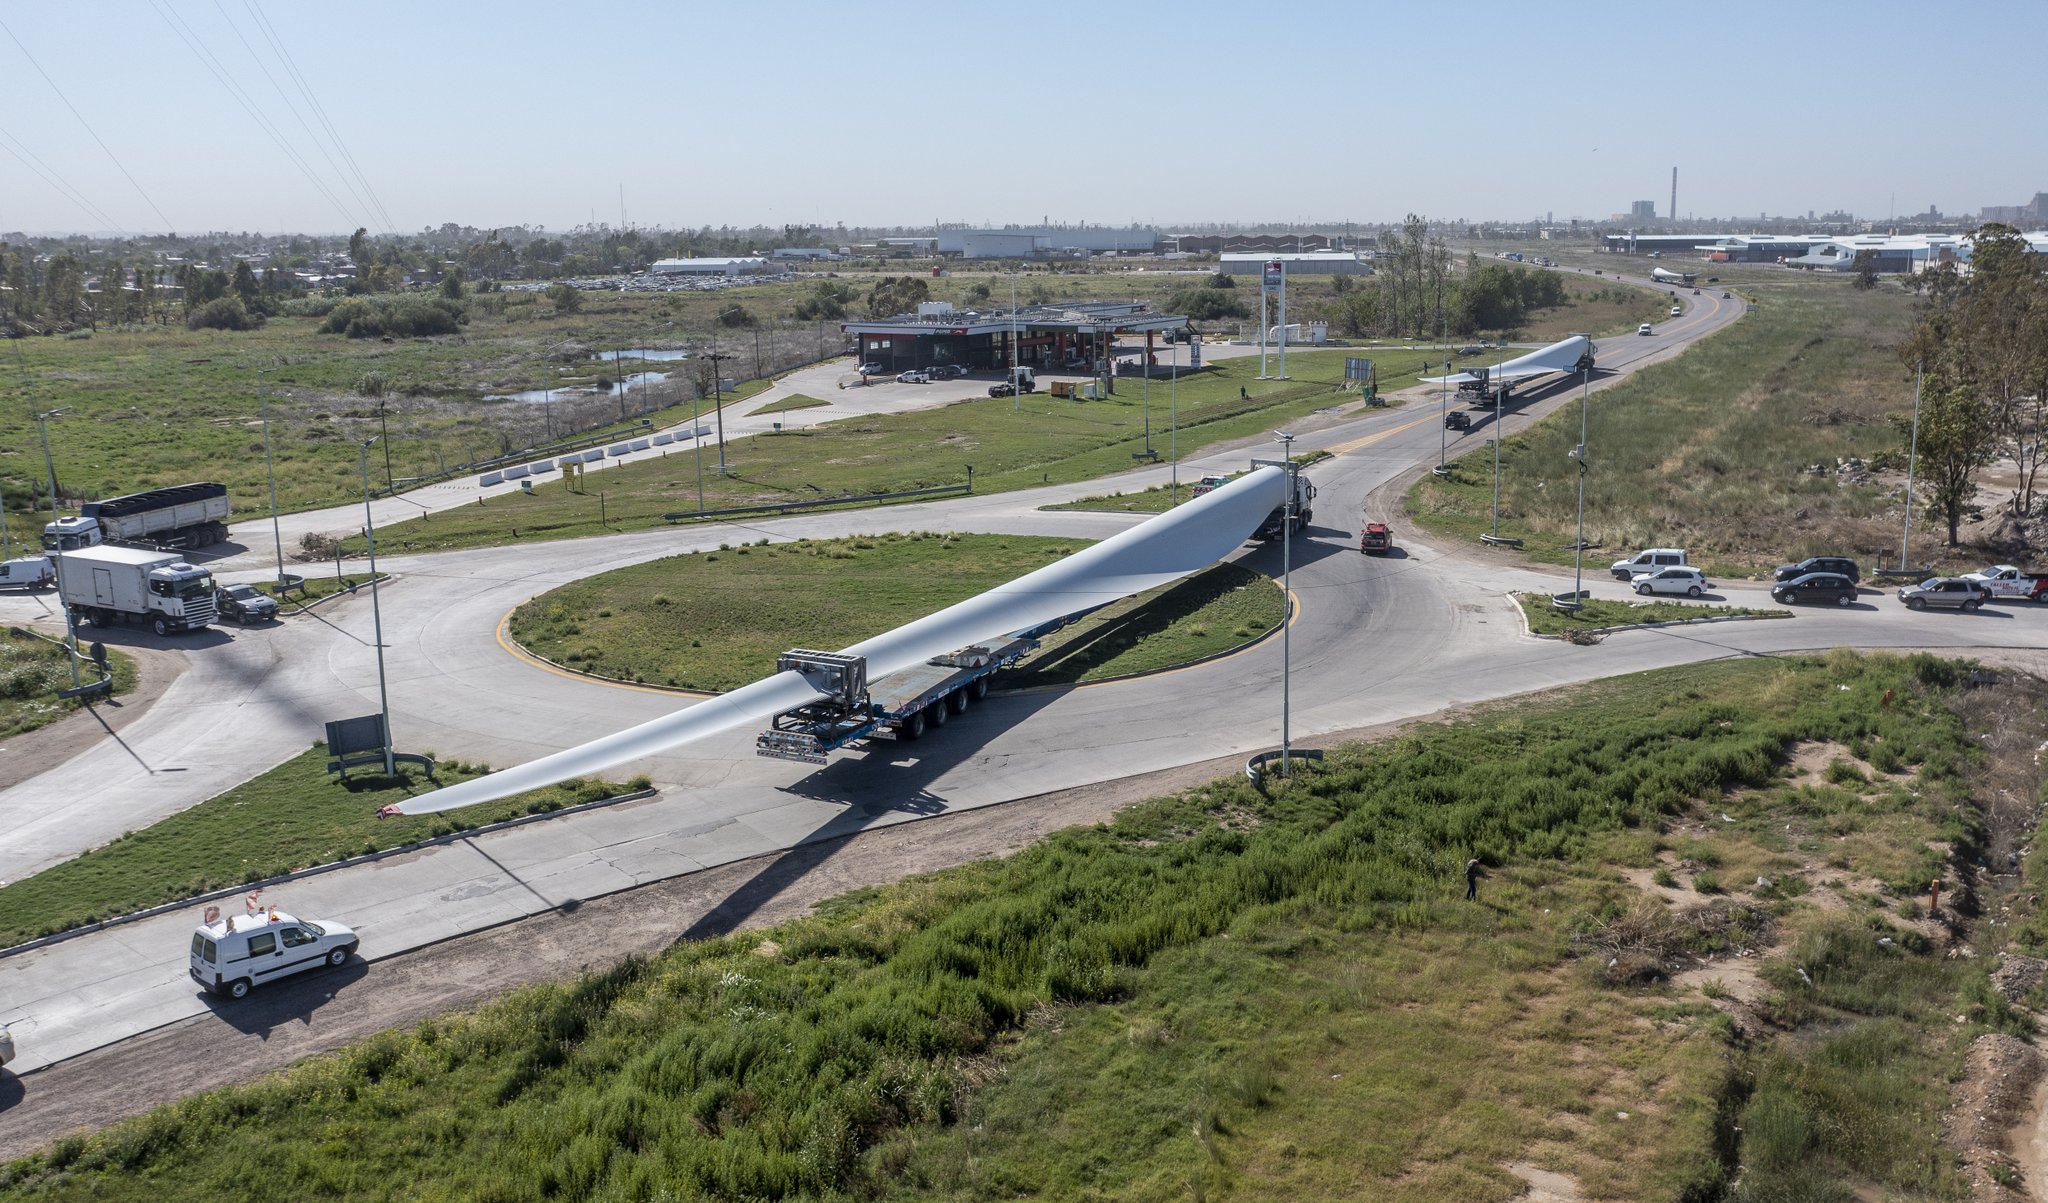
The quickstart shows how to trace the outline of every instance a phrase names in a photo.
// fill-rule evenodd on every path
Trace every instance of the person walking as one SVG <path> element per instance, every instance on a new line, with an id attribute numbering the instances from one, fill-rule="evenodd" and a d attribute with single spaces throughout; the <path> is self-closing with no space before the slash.
<path id="1" fill-rule="evenodd" d="M 1469 901 L 1476 901 L 1476 893 L 1477 883 L 1481 873 L 1481 865 L 1479 859 L 1473 858 L 1468 860 L 1465 870 L 1467 886 L 1465 898 Z"/>

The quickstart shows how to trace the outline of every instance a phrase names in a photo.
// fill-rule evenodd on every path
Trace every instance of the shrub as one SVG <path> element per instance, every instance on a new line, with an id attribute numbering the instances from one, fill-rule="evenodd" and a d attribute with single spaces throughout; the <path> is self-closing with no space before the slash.
<path id="1" fill-rule="evenodd" d="M 461 302 L 438 296 L 406 296 L 350 297 L 334 305 L 322 326 L 323 332 L 343 335 L 350 338 L 423 337 L 456 333 L 468 320 L 467 311 Z"/>
<path id="2" fill-rule="evenodd" d="M 187 316 L 186 323 L 189 329 L 220 329 L 240 331 L 258 328 L 264 323 L 260 314 L 252 314 L 238 296 L 216 298 L 194 310 Z"/>

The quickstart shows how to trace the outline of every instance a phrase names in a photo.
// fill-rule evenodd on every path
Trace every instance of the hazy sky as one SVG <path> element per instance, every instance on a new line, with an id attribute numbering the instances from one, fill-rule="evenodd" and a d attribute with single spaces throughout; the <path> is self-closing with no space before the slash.
<path id="1" fill-rule="evenodd" d="M 1868 217 L 2023 203 L 2048 186 L 2048 128 L 2032 53 L 2048 40 L 2048 2 L 1590 3 L 1460 0 L 1415 4 L 864 3 L 362 0 L 323 4 L 236 0 L 95 0 L 0 8 L 0 231 L 415 230 L 449 221 L 483 227 L 621 221 L 642 225 L 1029 223 L 1373 222 L 1415 211 L 1437 218 L 1603 217 L 1648 198 L 1665 212 L 1675 165 L 1681 216 L 1843 209 Z"/>

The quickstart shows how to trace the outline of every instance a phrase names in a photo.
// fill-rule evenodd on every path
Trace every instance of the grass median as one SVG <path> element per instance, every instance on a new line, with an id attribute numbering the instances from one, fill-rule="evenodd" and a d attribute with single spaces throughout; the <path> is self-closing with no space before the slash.
<path id="1" fill-rule="evenodd" d="M 21 735 L 52 723 L 80 709 L 86 702 L 59 698 L 57 693 L 72 686 L 71 656 L 65 647 L 35 636 L 0 631 L 0 739 Z M 137 681 L 135 662 L 117 649 L 108 648 L 109 665 L 114 679 L 112 693 L 116 696 L 133 691 Z M 81 662 L 81 680 L 97 680 L 98 668 L 89 662 Z M 81 640 L 81 649 L 90 641 L 90 631 Z"/>
<path id="2" fill-rule="evenodd" d="M 1635 602 L 1589 598 L 1581 600 L 1579 610 L 1567 612 L 1555 607 L 1549 594 L 1520 593 L 1515 595 L 1533 633 L 1559 635 L 1579 631 L 1712 618 L 1790 618 L 1793 614 L 1786 610 L 1668 601 Z"/>
<path id="3" fill-rule="evenodd" d="M 967 483 L 971 464 L 975 492 L 986 493 L 1110 476 L 1129 469 L 1149 438 L 1152 449 L 1164 451 L 1171 402 L 1167 381 L 1154 379 L 1147 404 L 1142 381 L 1121 376 L 1114 397 L 1099 401 L 1069 401 L 1038 392 L 1020 398 L 974 398 L 929 410 L 851 418 L 755 437 L 727 446 L 728 476 L 714 475 L 712 450 L 705 449 L 703 482 L 705 509 L 841 500 L 865 505 L 876 494 Z M 524 539 L 552 539 L 666 525 L 671 514 L 686 522 L 697 507 L 696 458 L 686 447 L 663 458 L 631 463 L 591 476 L 576 493 L 560 482 L 379 528 L 379 550 L 414 551 L 501 544 Z M 1240 358 L 1180 379 L 1176 389 L 1181 454 L 1263 435 L 1277 423 L 1357 399 L 1343 391 L 1345 351 L 1322 351 L 1290 356 L 1290 380 L 1258 380 L 1256 357 Z M 1382 378 L 1420 368 L 1421 352 L 1380 354 Z"/>
<path id="4" fill-rule="evenodd" d="M 450 761 L 437 766 L 438 784 L 406 765 L 395 780 L 357 770 L 346 783 L 326 772 L 327 750 L 317 743 L 313 748 L 227 792 L 58 865 L 0 887 L 0 947 L 225 888 L 528 814 L 544 813 L 641 787 L 580 779 L 500 801 L 438 815 L 375 817 L 380 807 L 489 772 L 489 766 Z"/>
<path id="5" fill-rule="evenodd" d="M 1889 349 L 1910 324 L 1911 299 L 1895 287 L 1861 292 L 1845 281 L 1778 274 L 1751 287 L 1760 307 L 1729 329 L 1590 398 L 1585 508 L 1587 542 L 1615 555 L 1642 547 L 1683 546 L 1712 571 L 1732 576 L 1817 554 L 1871 555 L 1897 545 L 1903 509 L 1886 484 L 1834 469 L 1838 459 L 1870 459 L 1900 443 L 1888 419 L 1912 406 L 1912 381 Z M 1576 464 L 1567 454 L 1579 440 L 1579 406 L 1570 403 L 1502 444 L 1500 534 L 1523 539 L 1532 560 L 1570 564 L 1576 527 Z M 1406 495 L 1415 522 L 1442 536 L 1469 541 L 1492 530 L 1493 475 L 1490 451 L 1476 449 L 1455 462 L 1449 478 L 1423 477 Z"/>
<path id="6" fill-rule="evenodd" d="M 847 646 L 981 593 L 1084 548 L 1084 541 L 1016 536 L 917 534 L 749 545 L 675 557 L 608 572 L 552 590 L 515 609 L 509 631 L 522 646 L 557 663 L 611 679 L 706 691 L 728 691 L 773 673 L 776 656 L 794 645 L 829 649 Z M 1255 640 L 1278 623 L 1282 604 L 1277 587 L 1262 574 L 1227 564 L 1098 610 L 1046 637 L 1037 653 L 999 680 L 1003 687 L 1077 683 L 1190 662 Z"/>
<path id="7" fill-rule="evenodd" d="M 1527 1164 L 1570 1177 L 1590 1198 L 1695 1199 L 1740 1198 L 1840 1198 L 1815 1184 L 1857 1182 L 1899 1198 L 1955 1198 L 1960 1178 L 1935 1124 L 1968 1040 L 2025 1022 L 1985 996 L 1982 964 L 1940 955 L 1881 879 L 1942 871 L 1930 842 L 1968 843 L 1977 820 L 1970 775 L 1985 755 L 1960 717 L 1962 669 L 1945 661 L 1840 655 L 1702 666 L 1589 684 L 1568 704 L 1526 700 L 1332 755 L 1266 795 L 1234 777 L 1128 809 L 1114 822 L 1060 832 L 1016 854 L 842 897 L 777 928 L 686 945 L 369 1039 L 257 1083 L 210 1092 L 0 1168 L 0 1187 L 47 1199 L 214 1199 L 260 1178 L 335 1198 L 863 1197 L 1370 1198 L 1410 1203 L 1517 1197 Z M 1673 985 L 1670 962 L 1763 963 L 1755 1034 L 1738 1039 L 1720 987 Z M 1623 878 L 1667 863 L 1694 881 L 1668 909 Z M 1737 899 L 1699 877 L 1707 866 L 1778 876 Z M 1841 752 L 1819 785 L 1797 773 L 1800 754 L 1820 742 Z M 1484 862 L 1477 903 L 1463 900 L 1466 858 Z"/>

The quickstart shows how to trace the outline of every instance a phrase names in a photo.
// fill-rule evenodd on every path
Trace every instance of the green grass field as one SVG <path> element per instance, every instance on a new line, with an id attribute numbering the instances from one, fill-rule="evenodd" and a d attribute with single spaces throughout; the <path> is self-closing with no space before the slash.
<path id="1" fill-rule="evenodd" d="M 1142 382 L 1121 378 L 1115 397 L 1099 402 L 1067 402 L 1039 392 L 1021 399 L 979 397 L 931 410 L 847 419 L 747 440 L 727 447 L 730 477 L 717 479 L 706 451 L 705 508 L 845 498 L 853 505 L 871 494 L 964 483 L 971 464 L 977 493 L 1103 477 L 1127 469 L 1145 444 L 1147 406 Z M 663 514 L 692 514 L 696 508 L 696 459 L 681 454 L 627 464 L 588 479 L 581 494 L 556 484 L 380 528 L 379 549 L 433 550 L 664 526 Z M 1261 435 L 1277 423 L 1357 398 L 1342 391 L 1345 351 L 1325 351 L 1289 356 L 1290 381 L 1258 381 L 1256 357 L 1232 360 L 1169 387 L 1155 380 L 1150 391 L 1151 446 L 1163 452 L 1177 395 L 1180 454 Z M 1377 353 L 1383 382 L 1420 368 L 1421 355 Z"/>
<path id="2" fill-rule="evenodd" d="M 0 947 L 216 890 L 527 814 L 537 814 L 623 792 L 632 787 L 580 780 L 444 815 L 376 817 L 378 808 L 439 787 L 414 766 L 403 766 L 396 782 L 357 769 L 346 784 L 326 772 L 326 748 L 318 746 L 223 794 L 32 876 L 0 885 Z M 453 762 L 436 766 L 440 786 L 487 773 L 488 766 Z"/>
<path id="3" fill-rule="evenodd" d="M 1908 328 L 1911 300 L 1894 287 L 1861 293 L 1844 281 L 1778 274 L 1752 287 L 1759 309 L 1671 362 L 1652 366 L 1591 398 L 1585 511 L 1587 539 L 1605 554 L 1652 546 L 1685 546 L 1714 573 L 1737 576 L 1816 553 L 1852 554 L 1865 559 L 1897 546 L 1903 510 L 1884 488 L 1841 481 L 1832 471 L 1838 457 L 1869 458 L 1899 443 L 1888 417 L 1911 408 L 1912 382 L 1889 348 Z M 1501 534 L 1525 539 L 1532 560 L 1569 564 L 1576 521 L 1574 463 L 1565 453 L 1579 440 L 1579 407 L 1569 404 L 1527 432 L 1507 438 L 1502 447 Z M 1407 510 L 1422 526 L 1466 541 L 1491 530 L 1492 468 L 1490 453 L 1477 449 L 1456 462 L 1449 480 L 1425 477 L 1408 492 Z M 1805 471 L 1816 462 L 1831 469 L 1823 475 Z"/>
<path id="4" fill-rule="evenodd" d="M 753 545 L 654 561 L 577 581 L 530 600 L 514 610 L 509 631 L 520 644 L 557 663 L 612 679 L 707 691 L 726 691 L 773 673 L 776 656 L 793 645 L 833 649 L 850 645 L 987 590 L 1081 549 L 1083 541 L 1012 536 L 919 534 Z M 1193 578 L 1118 602 L 1048 636 L 1032 658 L 998 680 L 1001 688 L 1073 683 L 1170 666 L 1228 650 L 1271 629 L 1279 620 L 1281 599 L 1269 579 L 1223 564 Z"/>
<path id="5" fill-rule="evenodd" d="M 1059 833 L 1017 854 L 849 895 L 772 930 L 692 944 L 370 1039 L 257 1082 L 199 1096 L 0 1168 L 0 1189 L 22 1199 L 215 1200 L 261 1180 L 305 1197 L 530 1200 L 553 1198 L 1371 1198 L 1403 1203 L 1506 1201 L 1525 1193 L 1510 1160 L 1571 1174 L 1592 1198 L 1683 1200 L 1736 1199 L 1956 1199 L 1961 1183 L 1935 1123 L 1968 1040 L 2026 1023 L 1986 997 L 1982 962 L 1945 958 L 1894 909 L 1942 861 L 1929 842 L 1977 839 L 1972 773 L 1985 756 L 1959 716 L 1962 669 L 1945 661 L 1838 655 L 1702 666 L 1589 684 L 1567 704 L 1522 702 L 1349 749 L 1262 794 L 1235 777 L 1128 810 L 1114 822 Z M 1784 938 L 1763 963 L 1763 1035 L 1738 1042 L 1713 990 L 1668 985 L 1662 957 L 1729 952 L 1775 926 Z M 1668 857 L 1696 887 L 1666 913 L 1618 876 Z M 1820 786 L 1797 780 L 1787 762 L 1818 740 L 1842 749 Z M 1461 899 L 1466 857 L 1486 865 L 1477 904 Z M 1728 897 L 1750 871 L 1778 874 L 1770 891 Z M 1905 885 L 1859 885 L 1896 872 Z"/>
<path id="6" fill-rule="evenodd" d="M 69 653 L 63 648 L 31 636 L 0 632 L 0 740 L 32 731 L 73 713 L 83 703 L 59 699 L 56 693 L 73 685 Z M 137 680 L 134 660 L 112 647 L 107 654 L 114 679 L 113 692 L 116 696 L 132 691 Z M 98 669 L 88 661 L 81 664 L 81 681 L 97 679 Z M 92 636 L 89 630 L 80 639 L 81 650 L 89 645 Z"/>
<path id="7" fill-rule="evenodd" d="M 1539 634 L 1565 634 L 1572 631 L 1716 617 L 1790 618 L 1791 611 L 1658 600 L 1640 602 L 1616 601 L 1590 598 L 1582 600 L 1580 609 L 1569 613 L 1556 609 L 1548 595 L 1523 593 L 1515 595 L 1533 632 Z"/>
<path id="8" fill-rule="evenodd" d="M 801 394 L 792 394 L 777 401 L 751 409 L 749 413 L 778 413 L 804 409 L 825 407 L 831 403 Z"/>

